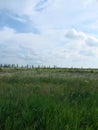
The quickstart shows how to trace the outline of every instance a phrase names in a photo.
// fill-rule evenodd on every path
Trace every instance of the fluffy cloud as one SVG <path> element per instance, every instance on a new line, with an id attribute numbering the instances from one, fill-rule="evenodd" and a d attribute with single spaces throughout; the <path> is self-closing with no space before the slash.
<path id="1" fill-rule="evenodd" d="M 17 1 L 9 0 L 0 0 L 0 16 L 1 20 L 0 25 L 0 62 L 3 63 L 13 63 L 13 62 L 21 64 L 28 64 L 39 65 L 37 64 L 52 65 L 65 66 L 69 67 L 73 66 L 77 67 L 86 66 L 90 67 L 94 66 L 93 64 L 94 62 L 96 67 L 98 64 L 96 60 L 98 53 L 98 39 L 97 35 L 98 30 L 96 28 L 98 24 L 94 22 L 98 19 L 97 1 L 95 0 L 94 1 L 90 0 L 85 1 L 81 0 L 54 0 L 56 1 L 48 0 L 15 0 Z M 91 24 L 95 25 L 93 31 Z"/>
<path id="2" fill-rule="evenodd" d="M 4 27 L 0 32 L 0 38 L 1 36 L 0 45 L 0 53 L 1 51 L 0 61 L 3 63 L 8 62 L 6 63 L 12 62 L 14 61 L 15 63 L 19 63 L 19 61 L 23 61 L 22 63 L 28 64 L 32 64 L 36 65 L 41 64 L 45 64 L 47 57 L 48 55 L 49 57 L 49 52 L 48 54 L 46 53 L 50 51 L 53 46 L 54 48 L 54 44 L 47 40 L 47 37 L 45 40 L 45 37 L 40 35 L 29 33 L 18 33 L 13 29 L 6 27 Z M 13 60 L 14 58 L 17 59 L 16 61 Z M 12 61 L 11 60 L 12 58 Z"/>
<path id="3" fill-rule="evenodd" d="M 86 42 L 89 46 L 94 47 L 92 46 L 98 47 L 98 39 L 94 37 L 88 37 L 86 41 Z"/>
<path id="4" fill-rule="evenodd" d="M 98 39 L 95 37 L 84 33 L 79 31 L 77 31 L 74 29 L 66 31 L 65 37 L 70 40 L 71 40 L 75 41 L 73 40 L 80 41 L 81 44 L 84 43 L 89 46 L 93 47 L 97 47 L 98 45 Z"/>
<path id="5" fill-rule="evenodd" d="M 85 34 L 85 33 L 77 31 L 74 29 L 70 29 L 72 30 L 68 30 L 65 35 L 66 38 L 73 40 L 80 40 L 78 39 L 83 40 L 81 39 L 85 40 L 87 37 Z"/>
<path id="6" fill-rule="evenodd" d="M 93 52 L 91 45 L 88 45 L 87 41 L 86 43 L 88 36 L 90 39 L 90 36 L 82 32 L 78 33 L 78 31 L 72 29 L 72 30 L 74 37 L 74 39 L 71 32 L 71 37 L 63 37 L 63 36 L 66 31 L 66 34 L 72 31 L 67 30 L 60 32 L 57 30 L 47 30 L 45 33 L 45 31 L 41 34 L 23 33 L 17 33 L 14 29 L 6 27 L 4 27 L 0 32 L 0 38 L 1 36 L 0 45 L 0 61 L 3 63 L 13 63 L 13 62 L 17 64 L 17 63 L 21 65 L 22 64 L 26 65 L 24 64 L 43 65 L 49 65 L 54 66 L 52 65 L 63 66 L 67 66 L 71 67 L 73 65 L 80 66 L 80 62 L 82 62 L 85 60 L 89 59 L 94 56 L 95 58 L 97 55 L 97 51 L 98 51 L 97 47 Z M 84 37 L 84 44 L 82 44 L 82 43 Z M 62 44 L 60 44 L 60 41 L 62 41 Z M 76 35 L 76 39 L 75 37 Z M 49 38 L 50 36 L 50 40 Z M 62 40 L 63 38 L 63 42 Z"/>

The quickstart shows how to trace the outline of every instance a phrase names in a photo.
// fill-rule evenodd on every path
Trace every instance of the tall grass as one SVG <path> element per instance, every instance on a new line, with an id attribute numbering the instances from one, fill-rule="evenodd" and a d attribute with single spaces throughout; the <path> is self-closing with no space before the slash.
<path id="1" fill-rule="evenodd" d="M 17 71 L 19 72 L 9 75 L 4 75 L 0 77 L 0 130 L 98 130 L 98 75 L 97 73 L 77 72 L 72 72 L 62 71 L 62 69 L 56 70 L 58 69 L 36 69 L 38 70 Z"/>

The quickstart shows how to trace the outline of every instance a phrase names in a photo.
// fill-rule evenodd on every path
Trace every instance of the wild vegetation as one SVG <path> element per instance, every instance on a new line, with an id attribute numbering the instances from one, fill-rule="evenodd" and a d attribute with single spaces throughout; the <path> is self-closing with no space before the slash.
<path id="1" fill-rule="evenodd" d="M 5 68 L 1 67 L 0 72 L 0 130 L 98 130 L 98 74 L 98 70 L 90 69 L 84 69 L 52 68 L 35 68 L 31 69 L 27 68 L 8 68 L 10 67 Z"/>

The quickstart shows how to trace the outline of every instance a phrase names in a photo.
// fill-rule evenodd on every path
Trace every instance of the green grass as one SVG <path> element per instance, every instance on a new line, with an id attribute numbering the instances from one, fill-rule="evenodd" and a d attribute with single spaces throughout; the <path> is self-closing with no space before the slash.
<path id="1" fill-rule="evenodd" d="M 27 69 L 26 71 L 22 70 L 15 71 L 9 70 L 8 71 L 8 72 L 12 74 L 7 74 L 7 69 L 6 71 L 5 71 L 3 76 L 0 76 L 0 130 L 98 130 L 98 73 L 89 71 L 80 71 L 82 70 L 74 71 L 70 71 L 62 69 Z"/>

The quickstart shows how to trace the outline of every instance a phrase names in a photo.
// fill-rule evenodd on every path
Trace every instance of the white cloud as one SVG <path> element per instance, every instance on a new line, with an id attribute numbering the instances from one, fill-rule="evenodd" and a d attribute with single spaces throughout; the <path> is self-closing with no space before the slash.
<path id="1" fill-rule="evenodd" d="M 13 38 L 15 31 L 14 29 L 6 27 L 5 27 L 1 30 L 0 31 L 0 44 L 4 42 L 6 43 L 7 41 Z"/>
<path id="2" fill-rule="evenodd" d="M 90 26 L 92 28 L 90 29 L 97 30 L 98 30 L 98 19 L 93 22 L 89 24 L 89 26 L 87 25 L 88 28 Z"/>
<path id="3" fill-rule="evenodd" d="M 83 49 L 85 50 L 80 50 L 79 54 L 82 56 L 85 56 L 90 57 L 88 56 L 92 57 L 96 55 L 94 51 L 91 49 Z"/>
<path id="4" fill-rule="evenodd" d="M 97 47 L 98 47 L 98 39 L 94 37 L 88 37 L 88 39 L 86 41 L 87 44 L 92 47 L 92 46 Z"/>
<path id="5" fill-rule="evenodd" d="M 37 10 L 43 8 L 44 9 L 45 7 L 46 9 L 47 3 L 48 5 L 50 0 L 49 1 L 45 0 L 14 0 L 16 1 L 12 0 L 2 0 L 4 1 L 0 0 L 0 9 L 3 10 L 7 10 L 11 11 L 16 14 L 21 15 L 28 15 L 29 16 L 33 14 L 35 10 Z"/>
<path id="6" fill-rule="evenodd" d="M 18 17 L 17 16 L 18 20 L 24 21 L 24 19 L 20 16 L 24 15 L 28 16 L 30 20 L 31 20 L 39 27 L 45 28 L 43 27 L 50 28 L 56 28 L 61 29 L 59 30 L 69 27 L 67 28 L 77 27 L 78 24 L 78 27 L 81 23 L 82 22 L 90 18 L 91 19 L 97 19 L 98 15 L 97 14 L 97 8 L 94 7 L 98 4 L 96 4 L 95 0 L 92 3 L 92 5 L 85 9 L 85 5 L 86 5 L 90 4 L 92 0 L 87 0 L 87 3 L 89 4 L 84 3 L 86 2 L 82 0 L 53 0 L 55 1 L 49 0 L 14 0 L 16 1 L 10 0 L 0 0 L 0 9 L 7 10 L 8 12 L 8 10 L 14 14 L 16 14 L 20 17 Z M 37 11 L 35 10 L 40 10 L 42 9 L 44 11 Z"/>
<path id="7" fill-rule="evenodd" d="M 33 1 L 29 0 L 19 0 L 15 1 L 11 0 L 7 1 L 9 0 L 2 0 L 4 1 L 0 0 L 0 9 L 7 10 L 9 10 L 15 13 L 20 15 L 23 14 L 28 14 L 26 15 L 30 14 L 31 11 L 32 13 L 32 7 L 34 6 Z"/>
<path id="8" fill-rule="evenodd" d="M 91 46 L 96 47 L 97 46 L 98 48 L 98 39 L 95 37 L 88 34 L 86 34 L 82 32 L 78 31 L 74 29 L 70 29 L 72 30 L 67 30 L 65 36 L 68 40 L 73 40 L 74 42 L 74 40 L 79 42 L 81 44 L 85 43 L 87 45 L 93 47 Z"/>
<path id="9" fill-rule="evenodd" d="M 85 1 L 81 0 L 53 0 L 55 1 L 49 0 L 0 0 L 0 10 L 3 15 L 3 11 L 8 12 L 9 16 L 13 19 L 22 23 L 26 23 L 26 27 L 30 29 L 31 27 L 31 30 L 27 32 L 20 33 L 17 31 L 18 27 L 13 27 L 13 28 L 6 26 L 9 24 L 6 24 L 4 28 L 0 31 L 0 61 L 3 62 L 7 62 L 5 61 L 12 62 L 17 62 L 25 64 L 36 64 L 34 65 L 41 64 L 54 65 L 54 64 L 62 66 L 71 66 L 73 65 L 78 66 L 83 65 L 83 64 L 85 60 L 85 66 L 93 65 L 90 63 L 95 61 L 97 56 L 98 56 L 98 39 L 96 31 L 97 23 L 96 24 L 94 30 L 94 32 L 91 31 L 92 27 L 90 23 L 91 21 L 94 28 L 94 21 L 97 21 L 98 17 L 98 12 L 97 8 L 98 6 L 97 1 L 89 0 Z M 29 33 L 32 29 L 32 27 L 34 27 L 36 26 L 41 33 L 37 34 Z M 96 61 L 96 67 L 98 63 Z"/>
<path id="10" fill-rule="evenodd" d="M 40 35 L 36 35 L 31 33 L 16 33 L 15 30 L 12 29 L 7 27 L 4 27 L 0 32 L 0 36 L 1 38 L 0 43 L 1 49 L 0 47 L 1 56 L 0 58 L 3 63 L 5 62 L 3 62 L 6 58 L 6 62 L 10 63 L 9 62 L 12 57 L 12 62 L 15 62 L 17 63 L 20 59 L 26 64 L 26 63 L 31 64 L 43 64 L 43 60 L 44 62 L 44 64 L 47 57 L 43 57 L 47 55 L 48 57 L 47 52 L 47 50 L 51 50 L 49 48 L 55 47 L 54 46 L 54 44 L 47 40 L 47 37 L 45 40 L 45 37 Z M 14 60 L 15 57 L 18 59 L 15 61 Z M 6 47 L 6 48 L 4 47 L 5 45 Z M 3 55 L 3 59 L 2 57 Z"/>
<path id="11" fill-rule="evenodd" d="M 74 32 L 72 28 L 73 35 L 72 37 L 72 32 L 70 37 L 64 38 L 65 31 L 67 33 L 71 32 L 71 31 L 67 30 L 59 32 L 58 30 L 47 30 L 41 34 L 40 35 L 36 35 L 31 33 L 16 33 L 13 29 L 5 27 L 0 32 L 0 38 L 1 36 L 0 45 L 0 61 L 3 63 L 9 62 L 8 63 L 28 64 L 39 65 L 37 64 L 44 65 L 49 65 L 54 66 L 52 65 L 63 66 L 71 67 L 72 65 L 76 66 L 75 65 L 79 67 L 81 62 L 89 60 L 89 62 L 92 61 L 93 56 L 95 57 L 97 56 L 98 48 L 96 48 L 96 46 L 90 47 L 92 46 L 88 44 L 87 39 L 93 38 L 92 37 L 82 32 L 79 32 L 74 29 Z M 63 38 L 63 42 L 64 43 L 60 44 L 60 40 L 61 42 Z M 74 35 L 75 38 L 73 38 Z M 94 41 L 96 38 L 94 39 L 93 37 Z"/>
<path id="12" fill-rule="evenodd" d="M 68 30 L 65 35 L 65 37 L 72 40 L 72 39 L 75 40 L 83 40 L 81 39 L 85 40 L 87 38 L 87 34 L 86 36 L 85 33 L 77 31 L 74 29 L 70 29 L 72 30 Z"/>

